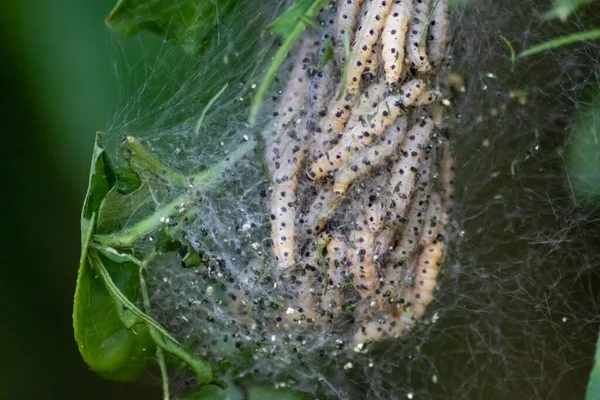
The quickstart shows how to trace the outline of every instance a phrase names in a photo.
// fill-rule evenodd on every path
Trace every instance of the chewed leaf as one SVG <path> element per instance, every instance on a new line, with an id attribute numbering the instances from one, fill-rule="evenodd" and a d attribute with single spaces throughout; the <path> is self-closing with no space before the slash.
<path id="1" fill-rule="evenodd" d="M 308 399 L 309 397 L 301 393 L 290 391 L 288 390 L 276 389 L 272 387 L 263 385 L 250 385 L 247 387 L 248 399 L 251 400 L 301 400 Z"/>
<path id="2" fill-rule="evenodd" d="M 181 204 L 187 204 L 192 200 L 189 193 L 179 196 L 152 214 L 129 228 L 114 234 L 101 234 L 95 235 L 94 239 L 98 242 L 106 246 L 120 248 L 130 246 L 138 239 L 143 236 L 150 233 L 159 226 L 166 217 L 176 214 L 178 210 L 181 211 Z M 209 168 L 200 172 L 193 177 L 195 191 L 197 195 L 204 193 L 213 187 L 224 171 L 230 168 L 242 158 L 251 153 L 256 143 L 253 141 L 249 140 L 240 144 L 236 150 L 228 154 L 226 158 Z"/>
<path id="3" fill-rule="evenodd" d="M 243 390 L 234 384 L 228 384 L 226 391 L 214 385 L 209 385 L 203 386 L 186 395 L 183 397 L 178 398 L 178 400 L 242 400 L 246 398 Z"/>
<path id="4" fill-rule="evenodd" d="M 226 1 L 182 0 L 119 0 L 105 21 L 111 29 L 120 34 L 130 36 L 144 30 L 150 31 L 169 40 L 173 41 L 182 46 L 187 52 L 194 52 L 203 49 L 212 34 L 215 23 L 219 18 L 224 18 L 236 2 Z"/>
<path id="5" fill-rule="evenodd" d="M 214 377 L 210 365 L 203 360 L 189 353 L 159 324 L 136 306 L 130 299 L 114 282 L 111 275 L 106 268 L 102 259 L 97 255 L 92 253 L 90 259 L 94 268 L 100 276 L 106 287 L 115 307 L 126 311 L 118 314 L 123 324 L 139 323 L 143 326 L 147 326 L 151 337 L 155 344 L 165 351 L 185 362 L 195 373 L 200 385 L 213 384 L 223 387 L 223 383 Z"/>
<path id="6" fill-rule="evenodd" d="M 237 385 L 229 384 L 227 390 L 222 390 L 215 386 L 211 385 L 204 386 L 177 400 L 240 400 L 244 399 L 253 400 L 304 400 L 310 398 L 304 394 L 286 389 L 277 389 L 271 386 L 254 383 L 248 379 L 238 383 Z"/>
<path id="7" fill-rule="evenodd" d="M 136 378 L 145 371 L 154 354 L 153 350 L 154 346 L 148 330 L 144 325 L 137 326 L 132 330 L 125 326 L 102 280 L 98 279 L 95 271 L 86 258 L 79 271 L 75 296 L 73 317 L 75 338 L 82 356 L 91 369 L 108 379 L 128 381 Z M 136 296 L 139 288 L 139 283 L 137 267 L 130 264 L 115 263 L 107 262 L 106 266 L 110 269 L 115 285 L 132 298 Z"/>
<path id="8" fill-rule="evenodd" d="M 114 232 L 124 228 L 128 224 L 134 223 L 143 216 L 154 211 L 155 205 L 152 201 L 151 193 L 147 184 L 144 184 L 129 194 L 121 194 L 116 185 L 111 189 L 106 196 L 99 210 L 97 227 L 96 232 L 100 234 Z"/>
<path id="9" fill-rule="evenodd" d="M 578 114 L 577 121 L 573 129 L 572 138 L 569 148 L 568 166 L 569 168 L 569 180 L 576 195 L 582 200 L 587 202 L 591 201 L 596 202 L 600 200 L 600 172 L 598 168 L 600 161 L 600 90 L 597 86 L 595 89 L 596 93 L 591 96 L 591 99 L 587 99 L 581 104 L 586 104 Z"/>
<path id="10" fill-rule="evenodd" d="M 106 195 L 113 186 L 115 182 L 115 173 L 108 155 L 103 147 L 101 135 L 98 133 L 96 136 L 91 165 L 88 187 L 82 211 L 81 218 L 82 253 L 85 253 L 90 238 L 92 234 L 92 217 L 99 209 Z M 86 255 L 82 254 L 82 260 Z"/>
<path id="11" fill-rule="evenodd" d="M 127 136 L 121 145 L 121 149 L 132 170 L 136 172 L 142 180 L 148 181 L 157 179 L 169 185 L 178 186 L 185 186 L 190 184 L 190 180 L 178 172 L 165 165 L 152 154 L 149 149 L 145 146 L 137 139 L 131 136 Z"/>
<path id="12" fill-rule="evenodd" d="M 590 376 L 586 394 L 586 400 L 596 400 L 600 398 L 600 341 L 598 341 L 596 351 L 595 360 L 595 364 Z"/>
<path id="13" fill-rule="evenodd" d="M 553 2 L 554 4 L 552 8 L 544 14 L 544 19 L 553 19 L 557 18 L 564 21 L 573 13 L 579 9 L 584 6 L 592 3 L 597 0 L 554 0 Z"/>
<path id="14" fill-rule="evenodd" d="M 109 294 L 100 280 L 96 279 L 96 275 L 89 263 L 88 251 L 96 226 L 97 214 L 105 198 L 115 183 L 115 171 L 102 145 L 99 133 L 96 138 L 92 161 L 89 183 L 81 218 L 82 244 L 81 257 L 74 301 L 73 321 L 75 338 L 78 344 L 81 355 L 90 368 L 106 378 L 118 380 L 131 380 L 138 376 L 146 369 L 151 353 L 146 350 L 154 348 L 148 331 L 143 325 L 135 332 L 126 328 L 112 302 Z M 135 296 L 139 285 L 135 269 L 127 268 L 118 264 L 110 264 L 116 285 L 129 296 Z"/>

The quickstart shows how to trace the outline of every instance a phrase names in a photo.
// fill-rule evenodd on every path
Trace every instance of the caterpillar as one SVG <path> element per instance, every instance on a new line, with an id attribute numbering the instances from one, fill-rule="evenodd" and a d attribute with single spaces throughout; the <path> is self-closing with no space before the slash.
<path id="1" fill-rule="evenodd" d="M 427 50 L 428 57 L 433 62 L 437 64 L 444 58 L 446 48 L 448 40 L 448 29 L 449 25 L 448 12 L 448 0 L 437 0 L 437 4 L 435 8 L 432 12 L 431 20 L 429 26 L 429 40 Z"/>
<path id="2" fill-rule="evenodd" d="M 399 81 L 403 71 L 403 66 L 405 59 L 405 44 L 409 21 L 412 15 L 413 7 L 413 0 L 395 0 L 386 19 L 382 35 L 382 58 L 384 62 L 385 78 L 387 84 L 392 85 Z"/>
<path id="3" fill-rule="evenodd" d="M 423 249 L 416 263 L 414 285 L 406 290 L 398 296 L 396 310 L 379 318 L 370 318 L 367 322 L 362 324 L 354 336 L 354 344 L 359 345 L 374 341 L 396 337 L 412 327 L 416 320 L 421 319 L 427 306 L 433 299 L 433 292 L 437 285 L 437 278 L 439 271 L 439 263 L 443 255 L 444 243 L 435 242 Z"/>
<path id="4" fill-rule="evenodd" d="M 414 9 L 412 18 L 409 27 L 407 50 L 408 57 L 414 68 L 420 72 L 426 72 L 430 70 L 431 66 L 427 57 L 426 48 L 426 40 L 427 32 L 424 31 L 431 4 L 431 0 L 417 0 Z"/>
<path id="5" fill-rule="evenodd" d="M 361 77 L 366 65 L 367 59 L 371 56 L 372 47 L 376 42 L 383 27 L 384 22 L 391 7 L 392 2 L 388 0 L 370 0 L 365 13 L 357 30 L 355 41 L 352 47 L 349 65 L 347 66 L 348 70 L 345 86 L 347 93 L 354 94 L 358 93 L 361 81 Z"/>
<path id="6" fill-rule="evenodd" d="M 350 130 L 359 124 L 366 124 L 367 118 L 368 115 L 373 113 L 376 109 L 378 105 L 384 97 L 385 91 L 386 89 L 383 81 L 377 81 L 365 89 L 365 90 L 358 100 L 346 125 L 346 129 Z"/>
<path id="7" fill-rule="evenodd" d="M 302 216 L 300 223 L 304 228 L 304 232 L 309 235 L 320 233 L 325 227 L 326 221 L 326 216 L 330 209 L 333 203 L 337 197 L 333 189 L 333 185 L 325 183 L 321 188 L 310 205 L 308 213 Z"/>
<path id="8" fill-rule="evenodd" d="M 335 176 L 333 190 L 337 196 L 345 193 L 348 187 L 355 179 L 368 173 L 375 167 L 391 156 L 395 152 L 406 133 L 407 118 L 402 116 L 386 129 L 384 136 L 380 142 L 359 152 L 354 159 L 339 169 Z"/>
<path id="9" fill-rule="evenodd" d="M 296 182 L 296 178 L 292 178 L 291 180 L 278 185 L 273 190 L 271 197 L 271 236 L 273 243 L 273 250 L 278 268 L 283 269 L 293 266 L 295 261 L 294 254 L 295 233 L 294 230 L 295 206 L 296 198 L 295 192 Z"/>
<path id="10" fill-rule="evenodd" d="M 369 228 L 369 224 L 366 217 L 360 213 L 356 221 L 354 229 L 351 235 L 351 239 L 356 250 L 351 253 L 351 261 L 350 272 L 353 276 L 353 279 L 357 288 L 368 291 L 373 288 L 376 282 L 376 269 L 373 260 L 373 253 L 372 248 L 374 240 L 374 236 Z"/>
<path id="11" fill-rule="evenodd" d="M 301 45 L 297 60 L 283 95 L 283 100 L 276 119 L 275 130 L 279 137 L 269 143 L 266 150 L 267 161 L 274 183 L 271 196 L 271 238 L 273 242 L 273 250 L 278 268 L 283 269 L 293 266 L 295 262 L 294 255 L 294 228 L 297 178 L 296 173 L 303 158 L 305 149 L 305 142 L 290 125 L 306 101 L 308 86 L 307 72 L 309 59 L 313 49 L 313 45 L 311 39 L 305 39 Z"/>
<path id="12" fill-rule="evenodd" d="M 387 264 L 388 260 L 387 253 L 392 249 L 394 240 L 395 238 L 396 230 L 386 226 L 382 224 L 380 229 L 376 235 L 373 247 L 374 256 L 378 261 L 381 260 Z M 385 276 L 385 272 L 383 275 Z"/>
<path id="13" fill-rule="evenodd" d="M 325 312 L 329 318 L 334 318 L 340 315 L 342 311 L 343 299 L 343 289 L 342 285 L 344 281 L 348 279 L 347 275 L 348 257 L 349 248 L 341 237 L 335 235 L 328 243 L 326 247 L 326 254 L 328 263 L 327 278 L 324 284 L 327 287 L 321 301 L 321 307 Z"/>
<path id="14" fill-rule="evenodd" d="M 298 118 L 301 110 L 306 102 L 306 90 L 308 86 L 308 77 L 307 72 L 310 60 L 315 51 L 314 46 L 314 41 L 310 38 L 305 38 L 301 44 L 298 53 L 297 61 L 292 69 L 287 86 L 282 95 L 282 99 L 275 122 L 277 128 L 283 129 L 291 122 L 294 117 Z"/>
<path id="15" fill-rule="evenodd" d="M 433 129 L 433 123 L 430 118 L 426 118 L 415 124 L 408 132 L 400 150 L 401 158 L 396 162 L 392 168 L 392 174 L 390 180 L 390 185 L 392 189 L 392 194 L 387 203 L 387 207 L 391 223 L 396 224 L 402 223 L 405 219 L 405 213 L 415 186 L 416 178 L 416 173 Z"/>
<path id="16" fill-rule="evenodd" d="M 351 111 L 359 97 L 355 94 L 344 93 L 340 98 L 333 98 L 331 103 L 324 118 L 321 120 L 319 128 L 319 133 L 323 133 L 327 141 L 328 141 L 344 130 L 346 123 L 350 117 Z"/>
<path id="17" fill-rule="evenodd" d="M 326 28 L 321 36 L 319 52 L 319 56 L 316 64 L 312 69 L 310 74 L 312 78 L 309 87 L 308 99 L 307 103 L 308 109 L 306 121 L 306 128 L 309 133 L 308 148 L 308 154 L 311 160 L 316 158 L 320 153 L 324 142 L 329 141 L 329 135 L 323 134 L 320 125 L 322 122 L 322 117 L 327 114 L 327 107 L 334 97 L 336 86 L 336 63 L 332 60 L 327 58 L 328 49 L 331 44 L 330 38 L 333 28 Z"/>
<path id="18" fill-rule="evenodd" d="M 427 218 L 429 206 L 429 201 L 432 192 L 431 173 L 432 165 L 434 161 L 433 157 L 429 158 L 425 157 L 422 161 L 419 170 L 417 189 L 414 195 L 407 213 L 407 223 L 401 233 L 398 241 L 391 252 L 388 260 L 387 275 L 389 277 L 393 276 L 393 271 L 416 250 Z"/>
<path id="19" fill-rule="evenodd" d="M 308 97 L 309 112 L 306 124 L 307 129 L 309 133 L 309 160 L 313 160 L 322 154 L 323 144 L 329 141 L 329 135 L 323 135 L 319 123 L 321 117 L 327 113 L 326 103 L 331 99 L 334 94 L 335 87 L 334 80 L 334 64 L 330 62 L 323 66 L 322 70 L 317 72 L 310 83 Z"/>
<path id="20" fill-rule="evenodd" d="M 317 306 L 318 300 L 317 293 L 314 289 L 315 283 L 319 277 L 321 269 L 319 264 L 321 259 L 320 249 L 328 244 L 330 237 L 326 235 L 323 235 L 318 237 L 317 243 L 311 243 L 306 247 L 302 253 L 302 258 L 295 269 L 287 271 L 288 276 L 293 277 L 294 285 L 290 291 L 293 295 L 285 308 L 276 320 L 294 325 L 315 324 L 320 322 L 320 315 L 317 311 Z"/>
<path id="21" fill-rule="evenodd" d="M 384 221 L 384 208 L 380 198 L 378 194 L 374 191 L 375 193 L 371 192 L 368 197 L 368 199 L 365 211 L 365 216 L 369 230 L 374 234 L 378 233 L 381 229 L 383 225 Z"/>
<path id="22" fill-rule="evenodd" d="M 355 344 L 395 337 L 412 328 L 432 300 L 445 243 L 444 230 L 453 201 L 454 163 L 447 140 L 434 135 L 434 130 L 445 132 L 445 116 L 447 109 L 440 100 L 449 83 L 434 74 L 444 73 L 444 69 L 435 69 L 443 59 L 447 38 L 447 0 L 436 0 L 433 8 L 431 0 L 337 0 L 337 11 L 330 7 L 332 17 L 321 20 L 320 34 L 319 42 L 307 40 L 301 44 L 275 119 L 267 135 L 266 161 L 272 177 L 270 200 L 271 235 L 274 260 L 272 267 L 274 284 L 284 292 L 285 307 L 275 313 L 277 327 L 316 325 L 340 322 L 342 314 L 351 314 L 355 323 Z M 329 58 L 330 42 L 333 46 L 333 59 Z M 348 38 L 351 42 L 349 57 L 347 53 Z"/>
<path id="23" fill-rule="evenodd" d="M 375 112 L 367 118 L 367 126 L 358 125 L 343 134 L 342 137 L 338 143 L 310 165 L 306 175 L 313 180 L 319 179 L 329 172 L 337 169 L 346 162 L 347 162 L 351 155 L 359 151 L 372 141 L 374 137 L 380 135 L 386 127 L 393 123 L 398 117 L 406 112 L 407 107 L 412 106 L 418 97 L 425 89 L 425 83 L 419 79 L 415 79 L 408 82 L 402 86 L 401 94 L 389 96 L 379 103 Z"/>
<path id="24" fill-rule="evenodd" d="M 412 317 L 419 320 L 423 315 L 426 307 L 433 299 L 433 292 L 437 285 L 437 278 L 439 271 L 439 263 L 443 255 L 444 243 L 440 242 L 434 242 L 423 249 L 417 265 L 414 285 L 412 289 L 408 294 L 407 297 L 412 304 Z"/>
<path id="25" fill-rule="evenodd" d="M 419 244 L 422 246 L 426 246 L 432 243 L 442 231 L 444 226 L 447 222 L 447 216 L 443 209 L 441 195 L 436 192 L 431 194 L 429 201 L 429 205 L 422 233 L 419 239 Z"/>
<path id="26" fill-rule="evenodd" d="M 379 39 L 371 48 L 371 54 L 367 57 L 364 70 L 362 74 L 362 81 L 365 85 L 369 84 L 372 80 L 376 79 L 377 72 L 381 61 L 381 53 L 379 49 L 382 47 L 381 41 Z"/>
<path id="27" fill-rule="evenodd" d="M 334 23 L 334 41 L 335 45 L 334 49 L 336 60 L 339 66 L 343 66 L 345 62 L 344 36 L 348 35 L 351 44 L 353 40 L 354 30 L 361 7 L 364 0 L 342 0 L 339 4 Z"/>
<path id="28" fill-rule="evenodd" d="M 437 90 L 435 89 L 432 89 L 425 91 L 418 96 L 414 103 L 415 106 L 422 106 L 431 104 L 435 102 L 441 97 L 441 93 Z"/>
<path id="29" fill-rule="evenodd" d="M 444 206 L 447 209 L 451 212 L 454 206 L 454 170 L 455 160 L 451 153 L 449 146 L 449 143 L 446 139 L 442 144 L 442 148 L 440 166 L 440 184 Z"/>

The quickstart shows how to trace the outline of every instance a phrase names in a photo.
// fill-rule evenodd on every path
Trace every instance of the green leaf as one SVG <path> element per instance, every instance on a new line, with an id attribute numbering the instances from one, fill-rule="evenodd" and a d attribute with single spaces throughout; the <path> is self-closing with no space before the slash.
<path id="1" fill-rule="evenodd" d="M 178 400 L 245 400 L 244 392 L 240 388 L 233 384 L 228 384 L 226 391 L 214 385 L 209 385 L 203 386 L 184 396 L 179 398 Z"/>
<path id="2" fill-rule="evenodd" d="M 284 38 L 292 34 L 296 28 L 298 22 L 301 21 L 308 24 L 312 23 L 311 19 L 307 17 L 311 8 L 315 2 L 315 0 L 297 0 L 270 25 L 269 29 L 272 33 L 281 34 Z"/>
<path id="3" fill-rule="evenodd" d="M 309 397 L 302 393 L 292 391 L 288 389 L 276 389 L 271 386 L 263 385 L 249 385 L 247 388 L 247 400 L 300 400 L 309 399 Z"/>
<path id="4" fill-rule="evenodd" d="M 518 58 L 522 58 L 556 48 L 563 47 L 576 43 L 583 41 L 599 39 L 600 37 L 600 29 L 595 29 L 587 31 L 564 36 L 552 40 L 532 47 L 524 51 L 518 55 Z"/>
<path id="5" fill-rule="evenodd" d="M 99 210 L 96 233 L 100 234 L 114 232 L 125 228 L 127 224 L 133 223 L 154 211 L 155 207 L 149 188 L 147 184 L 144 184 L 129 194 L 121 194 L 116 185 L 111 189 L 106 196 Z"/>
<path id="6" fill-rule="evenodd" d="M 514 71 L 514 68 L 516 60 L 516 53 L 514 48 L 512 44 L 505 36 L 501 35 L 500 36 L 500 37 L 503 41 L 507 47 L 510 53 L 511 65 L 511 71 Z"/>
<path id="7" fill-rule="evenodd" d="M 595 357 L 595 364 L 591 373 L 590 378 L 587 389 L 586 396 L 586 400 L 596 400 L 600 399 L 600 338 L 599 336 Z"/>
<path id="8" fill-rule="evenodd" d="M 557 18 L 565 22 L 569 16 L 576 11 L 581 8 L 594 2 L 596 0 L 554 0 L 554 4 L 552 8 L 544 14 L 544 19 L 555 19 Z"/>
<path id="9" fill-rule="evenodd" d="M 122 321 L 122 317 L 114 305 L 113 301 L 104 284 L 86 259 L 79 269 L 75 298 L 73 315 L 75 338 L 78 344 L 81 355 L 91 369 L 108 379 L 128 381 L 134 379 L 143 373 L 154 356 L 154 350 L 155 346 L 145 325 L 138 326 L 133 330 L 127 328 Z M 116 286 L 124 293 L 133 298 L 138 295 L 139 283 L 137 266 L 130 264 L 120 264 L 107 262 L 107 267 L 112 275 Z"/>
<path id="10" fill-rule="evenodd" d="M 469 0 L 449 0 L 449 6 L 450 10 L 455 10 L 463 8 L 466 6 Z"/>
<path id="11" fill-rule="evenodd" d="M 600 87 L 595 86 L 591 92 L 584 96 L 584 100 L 579 103 L 584 104 L 576 117 L 571 140 L 568 150 L 568 183 L 572 188 L 577 197 L 584 202 L 592 202 L 596 203 L 600 202 L 600 170 L 598 167 L 600 164 Z"/>
<path id="12" fill-rule="evenodd" d="M 121 149 L 128 162 L 131 169 L 137 173 L 142 181 L 149 181 L 157 179 L 162 181 L 166 184 L 184 187 L 190 184 L 190 179 L 166 166 L 159 160 L 137 139 L 131 136 L 127 136 L 121 145 Z"/>
<path id="13" fill-rule="evenodd" d="M 129 36 L 135 35 L 141 31 L 146 30 L 172 41 L 181 46 L 187 51 L 192 53 L 204 50 L 211 39 L 215 26 L 220 19 L 227 18 L 227 14 L 231 11 L 237 1 L 223 0 L 119 0 L 106 19 L 107 25 L 118 34 Z"/>
<path id="14" fill-rule="evenodd" d="M 249 122 L 251 126 L 255 125 L 257 116 L 266 95 L 281 65 L 307 26 L 312 23 L 317 13 L 326 0 L 296 0 L 289 8 L 274 21 L 270 28 L 271 31 L 282 35 L 283 42 L 274 57 L 252 101 Z"/>
<path id="15" fill-rule="evenodd" d="M 139 175 L 129 167 L 125 167 L 121 166 L 116 168 L 115 171 L 117 176 L 117 180 L 113 188 L 119 191 L 119 193 L 126 194 L 133 192 L 141 186 L 141 181 Z"/>
<path id="16" fill-rule="evenodd" d="M 85 251 L 92 233 L 92 226 L 91 221 L 93 214 L 98 211 L 103 200 L 106 195 L 115 183 L 115 173 L 108 155 L 103 147 L 100 133 L 97 133 L 93 152 L 89 178 L 88 189 L 85 198 L 81 216 L 82 261 L 85 257 Z"/>
<path id="17" fill-rule="evenodd" d="M 86 194 L 81 219 L 82 243 L 81 256 L 74 301 L 73 317 L 74 335 L 83 358 L 90 368 L 108 379 L 123 380 L 133 380 L 145 370 L 154 347 L 147 329 L 143 327 L 135 332 L 126 328 L 101 280 L 97 278 L 88 261 L 88 251 L 96 226 L 97 214 L 107 194 L 115 183 L 115 171 L 102 145 L 100 134 L 97 134 L 93 153 L 88 190 Z M 109 267 L 114 276 L 115 283 L 124 292 L 133 297 L 137 293 L 139 282 L 135 273 L 136 268 L 121 268 L 120 264 L 110 263 Z"/>
<path id="18" fill-rule="evenodd" d="M 246 379 L 238 384 L 229 384 L 227 390 L 222 390 L 215 386 L 210 385 L 199 388 L 183 397 L 180 397 L 179 400 L 240 400 L 244 399 L 249 400 L 308 400 L 310 397 L 302 393 L 296 392 L 289 389 L 278 389 L 268 385 L 253 383 L 250 379 Z"/>
<path id="19" fill-rule="evenodd" d="M 141 237 L 154 231 L 162 222 L 167 217 L 178 214 L 182 204 L 186 205 L 193 200 L 190 193 L 194 193 L 198 195 L 206 192 L 216 184 L 217 180 L 225 170 L 232 167 L 236 162 L 250 153 L 254 148 L 256 143 L 253 141 L 244 141 L 235 151 L 230 153 L 223 160 L 209 168 L 198 173 L 193 177 L 194 185 L 193 190 L 188 193 L 179 196 L 134 225 L 120 232 L 111 234 L 101 234 L 95 235 L 94 240 L 103 245 L 109 247 L 122 248 L 130 246 Z"/>
<path id="20" fill-rule="evenodd" d="M 203 360 L 186 351 L 164 328 L 153 319 L 137 307 L 121 290 L 115 283 L 105 266 L 103 260 L 95 253 L 91 251 L 90 256 L 93 266 L 103 280 L 116 308 L 126 311 L 118 313 L 121 318 L 123 323 L 130 324 L 133 322 L 137 324 L 144 324 L 148 327 L 151 337 L 155 344 L 168 353 L 178 358 L 185 363 L 196 373 L 199 385 L 214 384 L 221 387 L 225 385 L 213 376 L 211 366 Z"/>

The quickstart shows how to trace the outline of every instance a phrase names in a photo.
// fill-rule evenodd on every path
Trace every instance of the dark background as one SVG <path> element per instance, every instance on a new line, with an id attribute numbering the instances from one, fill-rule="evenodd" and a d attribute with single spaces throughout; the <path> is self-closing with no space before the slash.
<path id="1" fill-rule="evenodd" d="M 114 4 L 115 0 L 77 1 L 33 1 L 25 0 L 3 5 L 0 13 L 1 85 L 0 130 L 4 145 L 0 146 L 2 223 L 2 274 L 0 278 L 0 399 L 103 399 L 160 398 L 146 385 L 109 382 L 88 370 L 79 355 L 72 333 L 71 313 L 80 247 L 79 214 L 88 179 L 89 164 L 95 132 L 106 126 L 115 109 L 119 96 L 118 80 L 111 61 L 117 41 L 105 26 L 103 20 Z"/>

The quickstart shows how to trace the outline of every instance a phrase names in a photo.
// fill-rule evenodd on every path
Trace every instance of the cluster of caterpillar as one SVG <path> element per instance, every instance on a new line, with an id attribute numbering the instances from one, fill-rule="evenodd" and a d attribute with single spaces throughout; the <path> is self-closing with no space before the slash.
<path id="1" fill-rule="evenodd" d="M 453 160 L 447 140 L 442 134 L 445 110 L 441 103 L 442 93 L 430 84 L 444 82 L 440 66 L 446 53 L 448 22 L 448 0 L 338 0 L 336 14 L 317 39 L 307 36 L 300 45 L 272 127 L 268 133 L 265 157 L 271 176 L 270 219 L 275 278 L 288 292 L 286 311 L 278 319 L 277 325 L 316 325 L 331 323 L 351 314 L 356 327 L 354 339 L 359 348 L 367 342 L 396 337 L 412 327 L 423 316 L 426 307 L 432 300 L 446 241 L 445 227 L 453 195 Z M 325 51 L 332 43 L 335 56 L 323 63 Z M 344 42 L 349 40 L 351 47 L 348 60 Z"/>

